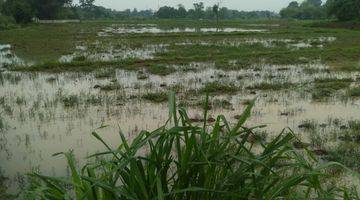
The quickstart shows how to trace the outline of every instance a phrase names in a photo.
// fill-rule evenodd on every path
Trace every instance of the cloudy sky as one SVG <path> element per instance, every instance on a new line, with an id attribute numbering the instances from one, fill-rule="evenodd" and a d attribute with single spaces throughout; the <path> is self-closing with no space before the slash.
<path id="1" fill-rule="evenodd" d="M 104 6 L 105 7 L 114 9 L 119 10 L 123 10 L 128 8 L 133 9 L 133 8 L 142 9 L 156 9 L 160 6 L 168 5 L 171 6 L 175 6 L 179 4 L 183 4 L 187 8 L 191 8 L 194 2 L 201 2 L 198 0 L 96 0 L 95 4 Z M 222 1 L 221 5 L 232 9 L 245 10 L 247 11 L 252 10 L 265 10 L 278 11 L 282 8 L 288 5 L 292 0 L 222 0 L 202 0 L 205 4 L 205 6 L 209 6 L 219 1 Z M 300 2 L 303 0 L 297 0 Z"/>

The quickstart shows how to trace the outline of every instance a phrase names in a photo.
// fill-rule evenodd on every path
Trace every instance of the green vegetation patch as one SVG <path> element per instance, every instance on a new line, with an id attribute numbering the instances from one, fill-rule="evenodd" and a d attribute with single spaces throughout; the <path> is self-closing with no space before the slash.
<path id="1" fill-rule="evenodd" d="M 320 88 L 328 88 L 334 90 L 338 90 L 346 88 L 348 88 L 353 81 L 353 79 L 349 78 L 338 79 L 336 78 L 326 78 L 324 79 L 315 79 L 315 88 L 319 89 Z"/>
<path id="2" fill-rule="evenodd" d="M 109 84 L 100 86 L 100 90 L 105 91 L 110 91 L 122 89 L 122 87 L 117 83 L 111 83 Z"/>
<path id="3" fill-rule="evenodd" d="M 102 71 L 95 72 L 95 78 L 101 79 L 104 78 L 110 78 L 115 76 L 115 70 L 100 70 Z"/>
<path id="4" fill-rule="evenodd" d="M 342 143 L 337 146 L 337 147 L 330 149 L 327 156 L 325 158 L 326 160 L 331 161 L 338 162 L 358 172 L 360 172 L 360 160 L 359 162 L 360 154 L 360 145 L 357 143 Z"/>
<path id="5" fill-rule="evenodd" d="M 348 95 L 348 96 L 353 97 L 360 97 L 360 87 L 355 87 L 350 89 L 349 88 Z"/>
<path id="6" fill-rule="evenodd" d="M 148 93 L 143 95 L 142 97 L 143 99 L 157 103 L 161 103 L 167 101 L 168 97 L 167 93 L 163 92 L 157 92 L 155 93 Z"/>
<path id="7" fill-rule="evenodd" d="M 228 84 L 219 82 L 210 82 L 212 83 L 207 83 L 204 87 L 200 89 L 200 93 L 218 94 L 233 93 L 239 91 L 239 87 L 236 86 L 232 84 Z"/>
<path id="8" fill-rule="evenodd" d="M 256 84 L 252 86 L 247 87 L 246 89 L 253 90 L 277 90 L 288 89 L 294 86 L 294 84 L 292 83 L 274 83 L 263 82 Z"/>
<path id="9" fill-rule="evenodd" d="M 349 88 L 351 84 L 353 81 L 353 79 L 349 78 L 344 78 L 340 79 L 336 78 L 325 78 L 323 79 L 315 79 L 314 83 L 314 87 L 312 93 L 312 98 L 316 100 L 320 100 L 333 96 L 336 91 L 343 89 Z"/>
<path id="10" fill-rule="evenodd" d="M 163 76 L 165 76 L 175 72 L 176 71 L 175 68 L 168 66 L 160 64 L 153 64 L 148 67 L 147 68 L 148 72 L 151 72 L 149 73 Z"/>

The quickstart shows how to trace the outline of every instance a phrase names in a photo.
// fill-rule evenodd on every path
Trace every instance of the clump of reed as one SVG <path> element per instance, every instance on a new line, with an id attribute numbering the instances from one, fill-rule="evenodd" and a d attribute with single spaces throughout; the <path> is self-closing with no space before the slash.
<path id="1" fill-rule="evenodd" d="M 46 176 L 35 173 L 29 175 L 30 183 L 27 189 L 23 191 L 22 195 L 27 198 L 52 199 L 65 199 L 69 198 L 80 199 L 222 199 L 335 199 L 339 198 L 350 199 L 359 198 L 354 190 L 331 186 L 327 184 L 329 177 L 325 169 L 332 168 L 342 168 L 340 164 L 334 162 L 320 163 L 312 153 L 306 149 L 302 150 L 296 150 L 291 143 L 299 141 L 291 130 L 285 129 L 275 138 L 268 142 L 251 140 L 255 131 L 263 126 L 246 127 L 245 124 L 250 115 L 255 101 L 250 102 L 235 124 L 231 125 L 223 115 L 216 116 L 216 122 L 208 124 L 206 119 L 199 125 L 192 124 L 185 109 L 176 107 L 175 94 L 171 93 L 169 97 L 169 120 L 161 127 L 153 131 L 142 131 L 130 143 L 122 132 L 119 132 L 121 140 L 118 148 L 111 148 L 96 131 L 91 134 L 108 149 L 104 152 L 93 154 L 89 158 L 98 158 L 93 163 L 89 163 L 79 170 L 76 165 L 73 152 L 59 153 L 55 155 L 65 155 L 71 172 L 71 178 L 59 178 Z M 207 106 L 205 106 L 204 119 L 208 116 Z M 208 97 L 203 104 L 208 105 Z"/>

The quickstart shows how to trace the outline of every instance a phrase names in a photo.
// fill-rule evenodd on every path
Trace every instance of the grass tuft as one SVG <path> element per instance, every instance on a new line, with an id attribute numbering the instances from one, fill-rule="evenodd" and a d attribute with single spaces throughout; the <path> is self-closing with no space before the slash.
<path id="1" fill-rule="evenodd" d="M 153 64 L 151 65 L 147 68 L 150 73 L 153 74 L 163 76 L 165 76 L 175 72 L 176 71 L 173 67 L 169 67 L 161 64 Z"/>
<path id="2" fill-rule="evenodd" d="M 232 84 L 228 84 L 217 82 L 210 82 L 212 83 L 207 83 L 201 90 L 200 88 L 200 93 L 218 94 L 233 93 L 238 91 L 239 89 L 238 87 Z"/>
<path id="3" fill-rule="evenodd" d="M 169 96 L 165 93 L 163 92 L 160 92 L 156 93 L 148 93 L 143 95 L 142 97 L 143 99 L 157 103 L 159 103 L 167 101 L 168 97 Z"/>
<path id="4" fill-rule="evenodd" d="M 246 89 L 255 90 L 277 90 L 288 89 L 295 85 L 291 83 L 271 83 L 261 82 L 263 83 L 256 84 L 252 86 L 247 87 Z"/>

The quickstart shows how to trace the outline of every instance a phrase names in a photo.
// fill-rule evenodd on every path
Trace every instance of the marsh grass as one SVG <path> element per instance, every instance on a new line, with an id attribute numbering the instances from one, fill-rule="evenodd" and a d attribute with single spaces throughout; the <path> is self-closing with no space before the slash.
<path id="1" fill-rule="evenodd" d="M 360 145 L 357 143 L 341 142 L 341 143 L 336 146 L 336 147 L 329 150 L 328 155 L 324 158 L 327 159 L 325 160 L 338 162 L 358 172 L 360 172 L 360 164 L 359 160 L 360 154 Z"/>
<path id="2" fill-rule="evenodd" d="M 239 88 L 233 84 L 230 83 L 230 84 L 218 82 L 210 82 L 212 83 L 207 83 L 204 87 L 200 89 L 200 93 L 207 94 L 205 93 L 214 94 L 219 94 L 234 93 L 240 90 L 240 88 Z"/>
<path id="3" fill-rule="evenodd" d="M 156 93 L 148 93 L 143 95 L 142 97 L 143 99 L 157 103 L 159 103 L 167 101 L 168 97 L 168 95 L 164 92 L 158 92 Z"/>
<path id="4" fill-rule="evenodd" d="M 349 88 L 348 95 L 348 96 L 353 97 L 360 97 L 360 87 L 355 87 L 350 89 Z"/>
<path id="5" fill-rule="evenodd" d="M 262 82 L 257 84 L 256 84 L 252 86 L 247 87 L 246 89 L 255 90 L 277 90 L 288 89 L 295 86 L 291 83 L 275 83 L 277 82 L 271 83 L 266 82 Z"/>
<path id="6" fill-rule="evenodd" d="M 148 67 L 147 68 L 148 72 L 150 72 L 152 74 L 163 76 L 169 75 L 170 74 L 176 71 L 176 69 L 172 67 L 160 64 L 153 64 Z"/>
<path id="7" fill-rule="evenodd" d="M 100 86 L 100 90 L 105 91 L 109 91 L 118 90 L 122 88 L 119 84 L 115 82 L 116 83 L 112 83 L 105 85 Z"/>
<path id="8" fill-rule="evenodd" d="M 323 126 L 318 124 L 315 121 L 305 120 L 301 126 L 307 133 L 311 142 L 311 146 L 322 151 L 323 153 L 323 158 L 327 161 L 331 161 L 338 162 L 355 171 L 360 173 L 360 163 L 359 159 L 360 154 L 360 150 L 359 146 L 360 142 L 360 122 L 356 120 L 351 120 L 346 123 L 341 122 L 339 119 L 335 119 L 327 125 L 332 128 L 325 131 L 318 129 Z M 327 145 L 330 143 L 335 145 Z"/>
<path id="9" fill-rule="evenodd" d="M 228 109 L 232 109 L 233 107 L 231 102 L 227 100 L 223 99 L 224 100 L 218 99 L 213 100 L 211 103 L 213 106 L 213 107 L 217 108 Z"/>
<path id="10" fill-rule="evenodd" d="M 336 78 L 327 78 L 323 79 L 315 79 L 315 88 L 318 89 L 326 88 L 334 90 L 338 90 L 346 88 L 348 88 L 353 81 L 353 79 L 349 78 L 338 79 Z"/>
<path id="11" fill-rule="evenodd" d="M 101 70 L 95 73 L 95 78 L 101 79 L 106 78 L 110 78 L 114 77 L 116 73 L 115 70 Z"/>
<path id="12" fill-rule="evenodd" d="M 3 172 L 1 168 L 0 169 L 0 199 L 5 199 L 6 196 L 5 195 L 7 188 L 5 182 L 8 178 L 3 175 Z"/>
<path id="13" fill-rule="evenodd" d="M 292 148 L 291 142 L 298 141 L 293 132 L 286 128 L 274 139 L 266 143 L 259 141 L 258 148 L 255 153 L 255 145 L 249 142 L 249 137 L 262 126 L 247 128 L 245 124 L 254 105 L 254 101 L 247 107 L 234 125 L 229 124 L 223 115 L 218 115 L 213 126 L 209 126 L 205 120 L 202 125 L 195 125 L 191 123 L 185 109 L 176 109 L 175 94 L 171 93 L 169 97 L 169 119 L 164 125 L 153 131 L 141 131 L 130 143 L 121 131 L 119 133 L 121 140 L 118 148 L 111 148 L 96 131 L 91 134 L 106 146 L 106 151 L 89 156 L 88 158 L 97 158 L 97 162 L 90 162 L 79 170 L 76 166 L 73 152 L 59 153 L 54 155 L 64 155 L 68 162 L 71 174 L 71 178 L 59 178 L 46 176 L 35 173 L 29 174 L 30 184 L 21 194 L 22 197 L 30 199 L 36 198 L 45 199 L 155 199 L 319 199 L 360 199 L 354 190 L 326 185 L 328 178 L 325 169 L 338 168 L 342 166 L 336 162 L 319 163 L 313 155 L 306 149 L 300 152 Z M 208 114 L 206 109 L 203 116 L 206 120 Z M 204 104 L 208 105 L 208 98 Z"/>
<path id="14" fill-rule="evenodd" d="M 5 128 L 5 123 L 3 118 L 1 116 L 0 119 L 0 131 L 4 130 Z"/>
<path id="15" fill-rule="evenodd" d="M 80 101 L 80 98 L 76 95 L 70 95 L 66 97 L 61 98 L 63 99 L 62 100 L 64 107 L 73 107 L 79 105 Z"/>
<path id="16" fill-rule="evenodd" d="M 331 97 L 339 90 L 345 89 L 349 88 L 354 79 L 349 78 L 340 78 L 342 79 L 334 78 L 324 78 L 322 79 L 315 79 L 314 83 L 314 87 L 311 94 L 312 94 L 312 98 L 315 100 L 323 100 L 327 98 Z"/>

